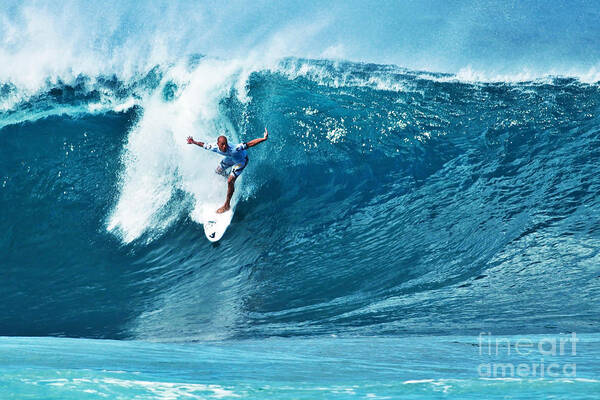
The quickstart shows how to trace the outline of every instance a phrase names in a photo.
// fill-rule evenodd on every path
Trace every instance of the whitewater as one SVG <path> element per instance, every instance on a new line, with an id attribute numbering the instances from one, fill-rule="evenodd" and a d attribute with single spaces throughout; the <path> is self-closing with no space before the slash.
<path id="1" fill-rule="evenodd" d="M 0 78 L 0 353 L 0 397 L 5 398 L 470 398 L 567 398 L 593 398 L 600 389 L 599 340 L 600 300 L 600 73 L 587 59 L 543 69 L 478 68 L 477 63 L 444 70 L 426 63 L 344 58 L 349 45 L 314 44 L 328 32 L 329 19 L 322 16 L 302 25 L 297 20 L 269 34 L 261 31 L 225 51 L 216 29 L 203 31 L 195 27 L 213 19 L 243 21 L 242 14 L 208 7 L 206 14 L 185 3 L 148 8 L 103 9 L 72 4 L 88 28 L 73 30 L 72 15 L 35 3 L 3 9 Z M 220 158 L 186 143 L 187 136 L 209 142 L 224 134 L 237 144 L 260 136 L 267 126 L 270 140 L 249 150 L 250 162 L 236 186 L 237 209 L 224 238 L 214 245 L 203 237 L 202 206 L 226 195 L 214 170 Z M 556 365 L 560 375 L 484 376 L 482 368 L 498 364 Z M 548 353 L 547 345 L 576 333 L 578 352 Z M 500 354 L 482 353 L 484 333 L 501 340 Z M 518 340 L 530 340 L 534 351 L 525 355 L 505 350 Z M 191 38 L 215 45 L 198 51 Z"/>

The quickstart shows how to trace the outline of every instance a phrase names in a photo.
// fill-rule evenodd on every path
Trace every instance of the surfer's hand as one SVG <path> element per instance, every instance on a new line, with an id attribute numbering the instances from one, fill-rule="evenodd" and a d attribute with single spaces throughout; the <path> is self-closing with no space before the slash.
<path id="1" fill-rule="evenodd" d="M 268 136 L 268 132 L 266 127 L 265 130 L 263 138 L 258 138 L 251 140 L 246 143 L 246 146 L 249 148 L 254 146 L 267 140 Z"/>
<path id="2" fill-rule="evenodd" d="M 188 144 L 193 144 L 194 142 L 193 138 L 192 136 L 188 136 L 187 141 Z"/>

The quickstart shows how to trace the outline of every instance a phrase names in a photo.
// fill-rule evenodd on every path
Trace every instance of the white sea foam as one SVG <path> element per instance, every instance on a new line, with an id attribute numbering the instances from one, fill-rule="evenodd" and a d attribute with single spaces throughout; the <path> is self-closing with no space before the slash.
<path id="1" fill-rule="evenodd" d="M 143 103 L 143 116 L 130 133 L 122 158 L 123 171 L 121 175 L 118 198 L 107 224 L 108 230 L 119 234 L 126 244 L 148 232 L 161 232 L 187 211 L 195 222 L 202 222 L 202 211 L 205 204 L 216 204 L 224 200 L 226 187 L 223 178 L 213 173 L 220 159 L 217 155 L 186 143 L 186 137 L 191 136 L 200 141 L 213 143 L 219 135 L 226 135 L 231 142 L 239 142 L 239 134 L 219 109 L 219 101 L 230 94 L 232 88 L 239 88 L 240 100 L 245 100 L 245 82 L 249 74 L 246 61 L 229 61 L 207 58 L 191 71 L 181 66 L 170 68 L 163 81 L 174 81 L 180 83 L 180 89 L 175 99 L 169 102 L 164 100 L 159 89 Z M 191 207 L 188 200 L 173 200 L 175 190 L 180 190 L 188 195 L 192 202 Z"/>
<path id="2" fill-rule="evenodd" d="M 342 87 L 368 87 L 378 90 L 382 90 L 398 92 L 407 90 L 408 86 L 405 80 L 401 80 L 394 76 L 391 72 L 405 72 L 399 68 L 397 71 L 391 71 L 385 67 L 383 70 L 371 70 L 367 78 L 357 76 L 352 68 L 345 68 L 346 63 L 342 64 L 338 61 L 319 63 L 309 60 L 302 60 L 294 61 L 288 59 L 278 65 L 276 71 L 291 79 L 296 79 L 300 77 L 308 79 L 320 85 L 337 88 Z M 362 64 L 354 64 L 357 68 Z"/>
<path id="3" fill-rule="evenodd" d="M 136 398 L 141 397 L 146 398 L 146 395 L 150 395 L 156 399 L 168 400 L 181 398 L 200 399 L 213 398 L 217 399 L 224 398 L 236 398 L 241 396 L 237 393 L 220 385 L 178 382 L 153 381 L 129 379 L 119 379 L 111 377 L 100 377 L 98 378 L 71 378 L 73 379 L 61 378 L 36 380 L 32 379 L 21 379 L 23 383 L 35 385 L 43 384 L 50 386 L 59 387 L 72 393 L 82 392 L 103 397 L 110 397 L 114 395 L 115 389 L 119 390 L 126 389 L 130 391 L 128 394 Z"/>
<path id="4" fill-rule="evenodd" d="M 594 67 L 586 70 L 569 69 L 567 70 L 551 69 L 547 70 L 535 70 L 526 68 L 508 73 L 482 70 L 477 70 L 470 66 L 467 66 L 460 69 L 455 74 L 439 74 L 423 72 L 417 74 L 417 78 L 443 82 L 458 82 L 475 84 L 480 83 L 509 83 L 511 84 L 529 82 L 540 83 L 551 83 L 556 77 L 572 78 L 577 79 L 580 83 L 593 84 L 600 82 L 600 70 Z"/>
<path id="5" fill-rule="evenodd" d="M 127 244 L 146 233 L 158 234 L 185 213 L 200 222 L 200 211 L 205 203 L 223 201 L 225 186 L 216 184 L 214 170 L 219 157 L 184 142 L 188 135 L 204 141 L 213 141 L 222 133 L 237 142 L 239 134 L 219 111 L 219 101 L 234 89 L 242 103 L 247 102 L 246 82 L 251 73 L 258 69 L 271 69 L 282 56 L 301 52 L 304 40 L 316 35 L 327 24 L 327 20 L 291 21 L 261 35 L 258 43 L 250 36 L 238 40 L 239 44 L 230 45 L 228 57 L 206 57 L 191 68 L 187 56 L 218 50 L 211 39 L 228 37 L 227 30 L 222 28 L 210 13 L 221 13 L 219 6 L 196 7 L 191 5 L 166 3 L 161 7 L 131 7 L 119 4 L 115 9 L 74 3 L 60 12 L 53 8 L 26 4 L 14 8 L 10 13 L 0 10 L 0 59 L 0 83 L 10 82 L 15 89 L 2 99 L 1 110 L 13 110 L 24 101 L 57 85 L 70 85 L 82 76 L 92 80 L 88 85 L 98 90 L 100 99 L 77 109 L 73 107 L 60 112 L 72 113 L 83 112 L 125 111 L 138 104 L 143 110 L 141 118 L 130 131 L 122 155 L 122 165 L 117 198 L 107 220 L 107 230 L 117 233 Z M 126 100 L 103 89 L 93 80 L 100 77 L 110 77 L 126 84 L 137 81 L 157 65 L 164 74 L 159 88 L 151 93 L 133 93 Z M 41 112 L 11 115 L 11 123 L 51 115 L 52 111 L 43 107 Z M 161 91 L 167 81 L 177 82 L 178 90 L 173 101 L 164 101 Z M 184 200 L 173 198 L 180 191 L 188 195 Z"/>

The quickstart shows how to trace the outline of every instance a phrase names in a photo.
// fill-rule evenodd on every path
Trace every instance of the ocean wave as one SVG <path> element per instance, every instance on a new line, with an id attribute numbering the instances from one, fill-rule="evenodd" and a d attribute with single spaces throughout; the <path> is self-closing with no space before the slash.
<path id="1" fill-rule="evenodd" d="M 186 341 L 200 339 L 283 335 L 440 333 L 456 331 L 474 332 L 492 324 L 496 332 L 520 328 L 539 333 L 592 328 L 594 304 L 585 297 L 597 290 L 597 233 L 594 216 L 598 206 L 599 88 L 574 79 L 554 78 L 549 82 L 472 84 L 445 74 L 431 74 L 384 65 L 288 58 L 271 65 L 248 65 L 241 60 L 201 57 L 195 61 L 156 66 L 130 80 L 97 76 L 50 84 L 7 105 L 2 113 L 0 194 L 6 209 L 14 210 L 1 218 L 3 266 L 9 279 L 2 282 L 4 334 L 39 334 Z M 217 247 L 204 240 L 197 213 L 204 203 L 225 195 L 211 184 L 216 158 L 184 143 L 188 134 L 209 141 L 224 133 L 236 142 L 259 136 L 266 125 L 271 133 L 268 142 L 250 151 L 251 161 L 238 188 L 239 204 L 228 232 Z M 38 294 L 23 301 L 22 290 Z M 17 306 L 24 311 L 18 315 L 8 311 Z"/>

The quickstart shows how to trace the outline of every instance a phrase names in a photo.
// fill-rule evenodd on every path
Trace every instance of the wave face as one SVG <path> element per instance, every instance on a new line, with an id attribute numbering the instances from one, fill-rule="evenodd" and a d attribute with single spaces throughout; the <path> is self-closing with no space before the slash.
<path id="1" fill-rule="evenodd" d="M 9 81 L 0 84 L 0 200 L 3 207 L 0 222 L 0 335 L 47 335 L 170 340 L 337 334 L 388 335 L 427 333 L 458 334 L 492 330 L 496 333 L 594 331 L 600 316 L 600 199 L 600 90 L 598 85 L 560 76 L 524 82 L 478 82 L 461 80 L 455 75 L 426 73 L 385 65 L 291 59 L 253 69 L 241 63 L 197 56 L 178 64 L 160 65 L 126 80 L 111 76 L 79 76 L 68 81 L 50 81 L 36 91 L 24 93 Z M 213 172 L 218 159 L 184 141 L 188 135 L 211 141 L 223 132 L 237 142 L 260 136 L 266 124 L 271 134 L 268 142 L 250 150 L 250 161 L 237 190 L 238 208 L 223 241 L 213 246 L 204 237 L 198 211 L 206 202 L 225 195 Z"/>

